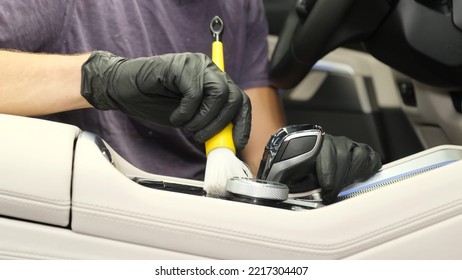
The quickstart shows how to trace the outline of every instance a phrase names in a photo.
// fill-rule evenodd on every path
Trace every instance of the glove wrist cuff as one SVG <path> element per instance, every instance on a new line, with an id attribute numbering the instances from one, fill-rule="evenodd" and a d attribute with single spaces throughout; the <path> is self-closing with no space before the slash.
<path id="1" fill-rule="evenodd" d="M 107 87 L 106 76 L 111 72 L 111 66 L 113 63 L 112 59 L 121 59 L 108 52 L 104 51 L 94 51 L 82 66 L 81 71 L 82 78 L 81 81 L 81 94 L 94 108 L 101 110 L 106 110 L 117 109 L 114 103 L 110 101 L 107 91 Z"/>

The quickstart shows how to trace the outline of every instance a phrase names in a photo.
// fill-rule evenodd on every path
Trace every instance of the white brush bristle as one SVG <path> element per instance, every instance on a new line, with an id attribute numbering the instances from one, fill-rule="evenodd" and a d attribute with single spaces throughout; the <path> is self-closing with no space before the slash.
<path id="1" fill-rule="evenodd" d="M 247 165 L 238 158 L 236 156 L 229 148 L 216 148 L 209 152 L 207 159 L 204 183 L 204 189 L 207 193 L 208 196 L 226 196 L 226 184 L 228 179 L 235 177 L 240 177 L 251 178 L 253 177 L 251 172 Z"/>

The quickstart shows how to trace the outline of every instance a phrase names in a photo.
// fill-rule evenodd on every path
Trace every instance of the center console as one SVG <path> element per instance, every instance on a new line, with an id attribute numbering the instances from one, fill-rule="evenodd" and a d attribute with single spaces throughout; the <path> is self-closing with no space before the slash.
<path id="1" fill-rule="evenodd" d="M 359 182 L 344 189 L 336 203 L 326 206 L 322 205 L 318 191 L 291 193 L 281 201 L 279 191 L 275 197 L 261 199 L 262 191 L 254 191 L 255 199 L 235 187 L 228 197 L 208 197 L 201 187 L 204 182 L 147 173 L 128 163 L 98 136 L 73 127 L 32 119 L 0 115 L 0 123 L 7 123 L 8 133 L 0 140 L 8 159 L 2 157 L 0 164 L 8 174 L 6 184 L 0 184 L 0 198 L 8 203 L 2 203 L 0 209 L 0 228 L 2 235 L 0 242 L 0 259 L 7 250 L 10 256 L 34 257 L 43 256 L 66 258 L 182 258 L 237 259 L 460 259 L 462 242 L 462 190 L 460 186 L 462 165 L 462 147 L 449 145 L 436 147 L 384 165 L 381 171 L 365 182 Z M 250 181 L 257 189 L 272 182 Z M 18 174 L 30 174 L 22 179 Z M 276 183 L 276 188 L 287 189 Z"/>
<path id="2" fill-rule="evenodd" d="M 197 254 L 214 258 L 297 258 L 320 259 L 357 258 L 444 258 L 456 255 L 454 244 L 462 243 L 462 238 L 454 236 L 448 239 L 448 234 L 462 228 L 462 192 L 459 186 L 457 171 L 461 166 L 462 148 L 458 146 L 440 146 L 385 165 L 378 174 L 366 181 L 348 187 L 339 196 L 339 202 L 328 206 L 323 206 L 316 191 L 303 196 L 289 197 L 283 201 L 254 199 L 247 195 L 232 194 L 225 198 L 207 197 L 201 188 L 202 182 L 148 174 L 130 165 L 107 146 L 102 149 L 97 136 L 83 132 L 77 142 L 74 177 L 72 229 L 77 232 L 146 245 L 171 250 Z M 112 162 L 101 152 L 107 149 L 111 154 Z M 95 177 L 94 171 L 98 169 L 100 175 Z"/>

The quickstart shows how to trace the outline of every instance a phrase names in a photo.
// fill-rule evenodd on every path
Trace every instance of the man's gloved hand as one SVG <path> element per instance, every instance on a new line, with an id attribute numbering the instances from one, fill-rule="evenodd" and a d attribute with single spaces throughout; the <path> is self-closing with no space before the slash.
<path id="1" fill-rule="evenodd" d="M 336 201 L 336 197 L 344 187 L 356 181 L 364 180 L 370 177 L 380 169 L 382 165 L 380 155 L 369 146 L 365 144 L 355 142 L 346 137 L 340 136 L 332 136 L 325 133 L 323 144 L 319 155 L 316 160 L 316 170 L 317 176 L 321 189 L 321 194 L 324 204 L 330 204 Z"/>
<path id="2" fill-rule="evenodd" d="M 82 67 L 82 78 L 81 93 L 84 98 L 97 109 L 104 110 L 119 110 L 131 116 L 161 124 L 181 128 L 194 134 L 195 139 L 199 142 L 203 142 L 221 131 L 229 122 L 233 122 L 234 126 L 233 136 L 236 148 L 241 150 L 246 145 L 250 134 L 251 112 L 251 106 L 248 98 L 242 90 L 205 55 L 192 53 L 168 54 L 144 58 L 130 59 L 119 57 L 105 51 L 94 51 Z"/>

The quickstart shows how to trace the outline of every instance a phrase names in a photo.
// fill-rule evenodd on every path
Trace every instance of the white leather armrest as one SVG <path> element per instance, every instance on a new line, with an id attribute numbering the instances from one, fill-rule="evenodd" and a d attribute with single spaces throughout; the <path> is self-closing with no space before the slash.
<path id="1" fill-rule="evenodd" d="M 60 226 L 67 226 L 69 222 L 71 182 L 73 154 L 75 140 L 80 131 L 77 127 L 43 120 L 0 114 L 0 126 L 2 130 L 0 141 L 0 215 L 12 217 Z"/>

